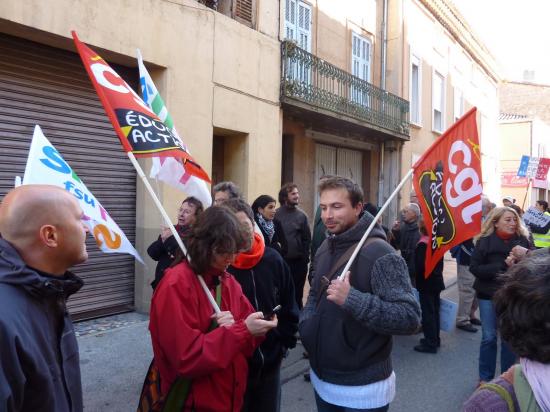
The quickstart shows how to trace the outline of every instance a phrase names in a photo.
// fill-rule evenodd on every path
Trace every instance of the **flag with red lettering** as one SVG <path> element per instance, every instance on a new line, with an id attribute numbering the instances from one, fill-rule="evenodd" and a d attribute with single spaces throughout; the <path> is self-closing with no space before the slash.
<path id="1" fill-rule="evenodd" d="M 447 250 L 478 234 L 481 228 L 482 203 L 481 199 L 482 189 L 481 156 L 476 120 L 476 108 L 474 107 L 447 130 L 422 156 L 413 167 L 413 185 L 418 197 L 429 239 L 426 255 L 425 272 L 426 279 Z"/>
<path id="2" fill-rule="evenodd" d="M 181 158 L 187 172 L 200 179 L 210 182 L 208 175 L 187 151 L 180 139 L 173 135 L 171 128 L 162 122 L 133 90 L 101 57 L 78 39 L 77 34 L 73 30 L 72 34 L 75 44 L 84 65 L 108 116 L 126 152 L 131 152 L 137 157 L 170 156 Z"/>

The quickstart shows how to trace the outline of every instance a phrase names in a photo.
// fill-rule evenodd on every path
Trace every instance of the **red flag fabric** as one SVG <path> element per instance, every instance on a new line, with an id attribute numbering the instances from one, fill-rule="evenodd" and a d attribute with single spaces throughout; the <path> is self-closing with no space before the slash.
<path id="1" fill-rule="evenodd" d="M 181 158 L 188 173 L 206 181 L 210 182 L 209 176 L 185 149 L 180 140 L 172 134 L 171 129 L 162 122 L 157 115 L 153 113 L 143 101 L 133 90 L 101 57 L 78 39 L 76 32 L 72 30 L 72 35 L 78 52 L 100 99 L 125 151 L 131 152 L 137 157 L 170 156 Z"/>
<path id="2" fill-rule="evenodd" d="M 543 181 L 547 180 L 548 173 L 550 168 L 550 158 L 540 158 L 535 178 L 537 180 L 543 180 Z"/>
<path id="3" fill-rule="evenodd" d="M 425 275 L 426 279 L 437 263 L 450 248 L 478 234 L 481 228 L 482 204 L 481 200 L 482 188 L 481 157 L 476 120 L 476 108 L 474 107 L 445 132 L 424 154 L 413 167 L 413 186 L 417 194 L 430 241 L 426 252 Z"/>

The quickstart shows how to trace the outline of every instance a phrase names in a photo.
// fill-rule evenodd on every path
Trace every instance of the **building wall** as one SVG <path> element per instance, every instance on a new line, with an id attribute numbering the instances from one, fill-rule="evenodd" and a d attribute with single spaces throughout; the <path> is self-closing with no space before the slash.
<path id="1" fill-rule="evenodd" d="M 498 134 L 497 130 L 498 108 L 498 80 L 479 63 L 474 58 L 442 24 L 441 19 L 430 11 L 422 1 L 415 0 L 390 1 L 388 47 L 388 90 L 411 100 L 410 90 L 411 56 L 415 56 L 421 60 L 421 81 L 420 122 L 411 124 L 410 141 L 405 143 L 402 152 L 402 177 L 418 158 L 441 134 L 433 130 L 432 99 L 434 71 L 440 73 L 445 79 L 444 122 L 443 131 L 454 123 L 454 94 L 455 88 L 462 91 L 464 96 L 464 113 L 474 106 L 478 108 L 478 127 L 481 143 L 484 191 L 490 198 L 498 198 L 500 187 L 498 168 Z M 409 201 L 409 194 L 412 188 L 412 183 L 405 186 L 401 194 L 401 205 Z M 433 3 L 445 4 L 446 0 Z"/>
<path id="2" fill-rule="evenodd" d="M 500 98 L 501 112 L 506 113 L 526 115 L 533 118 L 536 117 L 550 125 L 550 86 L 524 82 L 503 82 L 500 89 Z"/>
<path id="3" fill-rule="evenodd" d="M 258 1 L 257 32 L 192 0 L 146 0 L 135 2 L 120 0 L 76 1 L 50 0 L 46 8 L 43 1 L 4 0 L 0 4 L 1 30 L 10 34 L 70 50 L 75 50 L 69 32 L 76 29 L 81 40 L 96 50 L 107 60 L 136 67 L 135 54 L 138 47 L 151 69 L 152 75 L 170 111 L 180 134 L 196 159 L 207 171 L 211 170 L 213 129 L 218 127 L 240 136 L 239 144 L 228 144 L 229 157 L 234 161 L 228 166 L 228 174 L 238 176 L 241 180 L 237 182 L 249 198 L 265 192 L 274 193 L 279 189 L 281 157 L 281 135 L 282 123 L 279 107 L 280 61 L 278 8 L 269 1 Z M 137 205 L 137 236 L 136 247 L 142 256 L 146 256 L 146 248 L 158 235 L 161 220 L 142 184 L 138 182 Z M 147 258 L 146 266 L 136 265 L 136 308 L 148 310 L 151 292 L 150 285 L 156 263 Z M 160 184 L 160 198 L 170 216 L 175 214 L 184 195 Z M 146 170 L 150 169 L 148 161 L 140 161 Z M 237 162 L 238 158 L 244 158 L 247 162 Z"/>

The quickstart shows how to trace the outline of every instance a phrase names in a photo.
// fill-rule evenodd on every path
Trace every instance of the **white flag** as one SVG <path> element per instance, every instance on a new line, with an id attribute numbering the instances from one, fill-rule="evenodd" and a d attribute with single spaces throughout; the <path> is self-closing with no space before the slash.
<path id="1" fill-rule="evenodd" d="M 150 177 L 162 181 L 183 192 L 200 200 L 205 208 L 210 206 L 212 202 L 210 191 L 208 188 L 207 182 L 195 176 L 186 173 L 185 168 L 181 160 L 173 157 L 152 157 L 153 165 L 150 172 Z M 143 100 L 149 107 L 171 131 L 174 136 L 179 139 L 186 151 L 190 152 L 179 136 L 174 126 L 173 120 L 168 112 L 167 108 L 144 65 L 140 51 L 137 49 L 137 54 L 140 76 L 140 83 Z"/>
<path id="2" fill-rule="evenodd" d="M 120 228 L 72 169 L 55 148 L 44 135 L 40 127 L 36 124 L 23 179 L 23 185 L 30 184 L 44 184 L 58 186 L 73 194 L 78 201 L 85 215 L 84 222 L 93 236 L 99 248 L 105 253 L 125 253 L 133 255 L 137 260 L 143 263 L 142 259 Z"/>

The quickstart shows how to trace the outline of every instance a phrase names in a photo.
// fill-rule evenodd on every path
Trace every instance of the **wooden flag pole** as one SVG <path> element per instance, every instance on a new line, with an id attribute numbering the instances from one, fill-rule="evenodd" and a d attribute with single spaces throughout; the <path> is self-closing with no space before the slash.
<path id="1" fill-rule="evenodd" d="M 187 255 L 187 250 L 173 224 L 171 220 L 154 191 L 137 160 L 132 152 L 126 152 L 129 158 L 152 198 L 156 206 L 160 212 L 165 222 L 170 229 L 172 233 L 184 255 Z M 205 282 L 203 277 L 199 273 L 198 278 L 200 283 L 207 297 L 215 312 L 219 314 L 220 309 Z"/>
<path id="2" fill-rule="evenodd" d="M 376 224 L 378 220 L 389 205 L 393 199 L 399 192 L 403 186 L 413 173 L 413 169 L 411 168 L 386 201 L 382 206 L 373 220 L 366 230 L 364 234 L 355 249 L 349 260 L 339 276 L 338 279 L 343 280 L 344 276 L 351 266 L 369 235 Z"/>
<path id="3" fill-rule="evenodd" d="M 522 205 L 521 209 L 524 210 L 525 205 L 529 190 L 532 180 L 532 178 L 529 178 L 528 183 L 526 190 L 526 191 Z"/>

